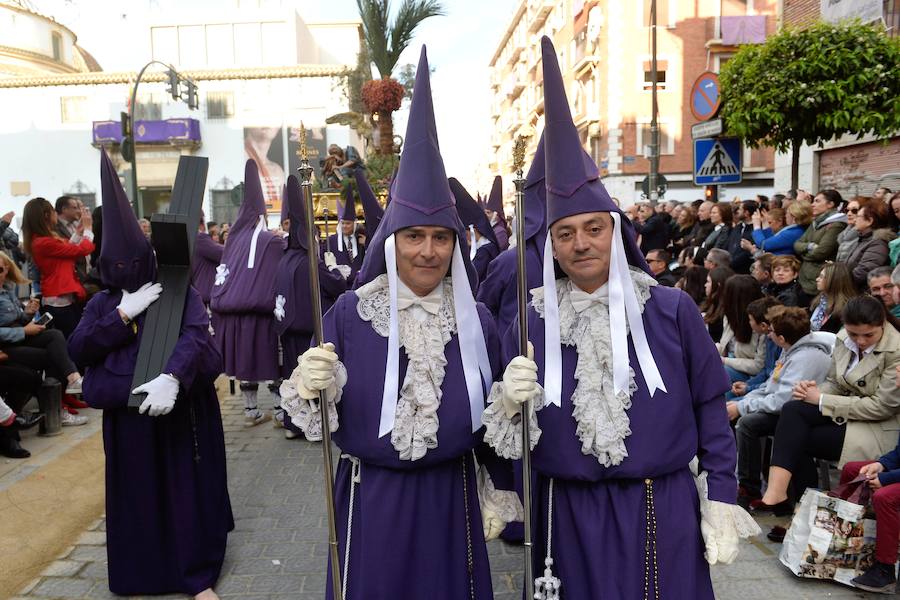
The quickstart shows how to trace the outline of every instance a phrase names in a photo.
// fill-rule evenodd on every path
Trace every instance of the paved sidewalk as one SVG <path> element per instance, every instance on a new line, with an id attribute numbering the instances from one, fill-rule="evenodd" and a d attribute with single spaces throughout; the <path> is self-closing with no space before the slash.
<path id="1" fill-rule="evenodd" d="M 229 538 L 227 556 L 217 591 L 223 599 L 321 600 L 324 596 L 327 529 L 321 491 L 322 470 L 320 446 L 301 439 L 285 441 L 282 429 L 273 429 L 269 423 L 246 430 L 242 424 L 242 410 L 238 396 L 228 396 L 227 384 L 221 387 L 231 496 L 237 526 Z M 763 539 L 743 544 L 738 564 L 712 569 L 717 598 L 732 600 L 783 600 L 864 598 L 870 596 L 839 585 L 798 580 L 777 562 L 778 546 Z M 107 589 L 104 521 L 95 523 L 38 578 L 23 590 L 17 598 L 115 598 Z M 492 564 L 496 600 L 520 600 L 521 549 L 493 541 L 489 546 Z M 153 598 L 184 598 L 179 595 Z M 264 399 L 260 406 L 271 404 Z M 261 398 L 268 395 L 261 389 Z"/>

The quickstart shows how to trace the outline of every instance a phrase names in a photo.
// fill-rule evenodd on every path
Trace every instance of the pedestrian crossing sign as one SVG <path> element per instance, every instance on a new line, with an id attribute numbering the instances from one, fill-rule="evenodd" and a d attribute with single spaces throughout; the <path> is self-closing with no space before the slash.
<path id="1" fill-rule="evenodd" d="M 713 185 L 738 183 L 742 181 L 742 166 L 741 162 L 742 146 L 740 138 L 703 138 L 694 140 L 694 185 Z"/>

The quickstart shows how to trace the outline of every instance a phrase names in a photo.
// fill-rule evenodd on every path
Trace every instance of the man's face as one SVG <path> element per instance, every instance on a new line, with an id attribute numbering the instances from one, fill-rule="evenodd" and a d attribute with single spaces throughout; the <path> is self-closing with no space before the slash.
<path id="1" fill-rule="evenodd" d="M 352 221 L 341 221 L 341 227 L 342 233 L 346 236 L 350 236 L 353 232 L 355 222 Z"/>
<path id="2" fill-rule="evenodd" d="M 750 273 L 754 278 L 757 281 L 761 284 L 768 283 L 770 276 L 768 271 L 763 267 L 759 261 L 755 261 L 752 266 Z"/>
<path id="3" fill-rule="evenodd" d="M 653 211 L 651 207 L 647 206 L 641 206 L 638 210 L 639 215 L 641 220 L 645 221 L 649 219 L 653 215 Z"/>
<path id="4" fill-rule="evenodd" d="M 713 205 L 709 202 L 703 202 L 700 206 L 698 210 L 698 218 L 703 221 L 708 221 L 710 217 L 710 212 Z"/>
<path id="5" fill-rule="evenodd" d="M 593 292 L 607 281 L 609 273 L 610 253 L 613 232 L 612 217 L 606 211 L 573 215 L 556 221 L 550 228 L 553 245 L 553 254 L 562 269 L 578 287 L 587 292 Z"/>
<path id="6" fill-rule="evenodd" d="M 872 278 L 869 282 L 869 289 L 871 294 L 881 299 L 885 306 L 890 310 L 896 303 L 894 299 L 894 291 L 895 287 L 889 275 Z"/>
<path id="7" fill-rule="evenodd" d="M 425 296 L 433 290 L 448 273 L 455 243 L 455 235 L 450 229 L 434 226 L 419 226 L 401 229 L 395 234 L 397 267 L 399 279 L 419 296 Z"/>
<path id="8" fill-rule="evenodd" d="M 69 198 L 60 216 L 68 222 L 72 222 L 80 219 L 81 213 L 78 201 L 72 198 Z"/>
<path id="9" fill-rule="evenodd" d="M 140 223 L 141 230 L 148 239 L 151 235 L 151 225 L 149 221 L 143 220 Z"/>
<path id="10" fill-rule="evenodd" d="M 667 265 L 666 265 L 665 261 L 661 260 L 659 253 L 655 251 L 650 251 L 647 256 L 647 262 L 651 270 L 654 275 L 658 275 L 666 270 Z"/>

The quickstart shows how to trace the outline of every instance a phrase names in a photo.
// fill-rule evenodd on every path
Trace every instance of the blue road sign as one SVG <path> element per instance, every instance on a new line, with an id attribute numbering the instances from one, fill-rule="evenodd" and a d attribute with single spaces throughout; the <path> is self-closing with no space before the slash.
<path id="1" fill-rule="evenodd" d="M 717 112 L 721 103 L 721 99 L 719 95 L 719 82 L 718 75 L 712 72 L 705 72 L 696 79 L 692 87 L 690 97 L 690 106 L 692 113 L 698 120 L 703 121 L 712 118 Z"/>
<path id="2" fill-rule="evenodd" d="M 742 167 L 741 163 L 742 147 L 740 138 L 703 138 L 694 140 L 694 185 L 713 185 L 738 183 L 742 181 Z"/>

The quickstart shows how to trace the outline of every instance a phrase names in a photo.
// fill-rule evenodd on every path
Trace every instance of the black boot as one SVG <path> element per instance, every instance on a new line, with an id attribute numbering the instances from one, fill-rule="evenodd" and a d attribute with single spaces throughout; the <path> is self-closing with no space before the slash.
<path id="1" fill-rule="evenodd" d="M 23 459 L 31 456 L 30 452 L 26 449 L 22 448 L 18 440 L 11 438 L 8 438 L 0 440 L 0 454 L 9 458 L 18 459 Z"/>
<path id="2" fill-rule="evenodd" d="M 44 414 L 40 413 L 32 413 L 27 416 L 17 415 L 12 424 L 8 425 L 10 429 L 16 431 L 27 430 L 39 424 L 44 417 Z"/>
<path id="3" fill-rule="evenodd" d="M 876 561 L 866 572 L 852 580 L 853 585 L 858 588 L 871 592 L 890 593 L 894 592 L 896 580 L 895 567 L 893 564 L 889 564 L 881 563 Z"/>

